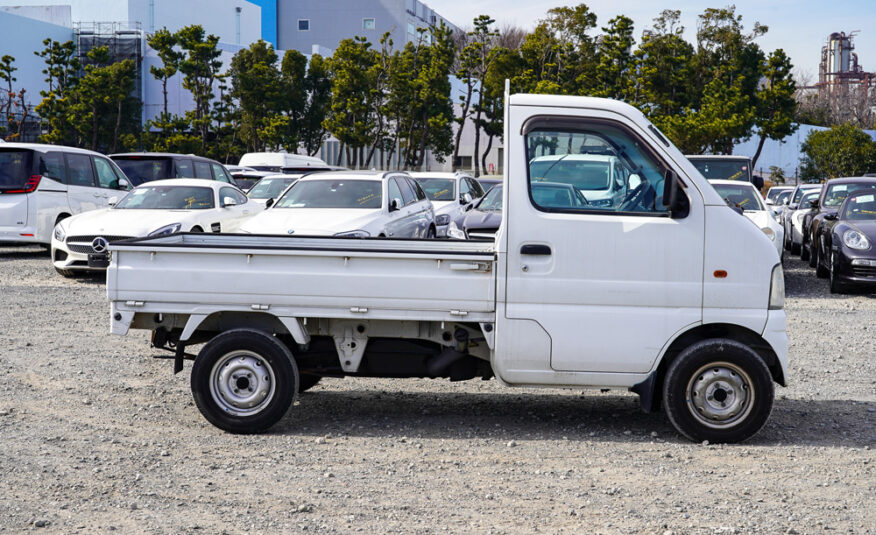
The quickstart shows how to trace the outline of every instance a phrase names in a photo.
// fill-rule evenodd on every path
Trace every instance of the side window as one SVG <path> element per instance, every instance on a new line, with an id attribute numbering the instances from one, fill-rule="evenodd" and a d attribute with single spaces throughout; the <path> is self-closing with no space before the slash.
<path id="1" fill-rule="evenodd" d="M 224 202 L 225 197 L 229 197 L 234 198 L 238 205 L 242 203 L 235 189 L 230 187 L 222 187 L 219 191 L 220 207 Z"/>
<path id="2" fill-rule="evenodd" d="M 191 160 L 185 159 L 175 160 L 176 170 L 176 178 L 195 178 L 194 170 L 193 169 Z"/>
<path id="3" fill-rule="evenodd" d="M 404 205 L 408 205 L 416 201 L 416 197 L 412 188 L 406 179 L 402 178 L 398 179 L 399 188 L 400 188 L 404 204 Z"/>
<path id="4" fill-rule="evenodd" d="M 239 191 L 235 189 L 231 190 L 233 191 L 234 195 L 237 200 L 238 204 L 241 205 L 247 203 L 249 199 L 246 195 Z"/>
<path id="5" fill-rule="evenodd" d="M 459 181 L 459 200 L 461 200 L 464 194 L 467 193 L 472 194 L 471 190 L 470 185 L 467 180 L 464 178 Z"/>
<path id="6" fill-rule="evenodd" d="M 41 153 L 35 152 L 34 154 L 39 156 L 35 173 L 62 183 L 66 183 L 66 167 L 64 161 L 63 154 L 56 152 Z"/>
<path id="7" fill-rule="evenodd" d="M 393 199 L 398 199 L 404 204 L 403 196 L 395 178 L 391 178 L 393 179 L 389 179 L 388 186 L 388 196 L 387 207 Z"/>
<path id="8" fill-rule="evenodd" d="M 477 181 L 471 178 L 467 177 L 464 179 L 469 185 L 471 194 L 473 199 L 477 199 L 483 196 L 485 192 Z"/>
<path id="9" fill-rule="evenodd" d="M 664 167 L 651 151 L 648 145 L 627 130 L 606 121 L 573 121 L 569 120 L 564 127 L 546 125 L 542 128 L 537 123 L 526 133 L 525 140 L 528 161 L 530 200 L 536 208 L 545 211 L 580 211 L 606 213 L 629 213 L 667 215 L 667 207 L 663 205 Z M 620 189 L 616 189 L 618 179 L 622 182 Z"/>
<path id="10" fill-rule="evenodd" d="M 96 185 L 91 159 L 88 155 L 80 154 L 66 153 L 66 159 L 68 171 L 67 176 L 69 185 L 76 186 L 85 186 L 92 187 Z"/>
<path id="11" fill-rule="evenodd" d="M 94 164 L 97 174 L 99 186 L 103 188 L 114 189 L 118 189 L 119 187 L 118 179 L 111 166 L 108 161 L 102 158 L 94 157 Z"/>
<path id="12" fill-rule="evenodd" d="M 206 162 L 195 160 L 194 163 L 194 174 L 196 178 L 212 179 L 213 177 L 210 170 L 210 165 Z"/>
<path id="13" fill-rule="evenodd" d="M 223 166 L 219 164 L 215 163 L 210 163 L 213 171 L 214 178 L 219 181 L 230 183 L 234 183 L 231 178 L 227 174 Z"/>
<path id="14" fill-rule="evenodd" d="M 411 179 L 408 179 L 409 184 L 410 184 L 414 191 L 416 199 L 416 201 L 421 201 L 426 199 L 426 195 L 419 183 L 415 180 Z"/>

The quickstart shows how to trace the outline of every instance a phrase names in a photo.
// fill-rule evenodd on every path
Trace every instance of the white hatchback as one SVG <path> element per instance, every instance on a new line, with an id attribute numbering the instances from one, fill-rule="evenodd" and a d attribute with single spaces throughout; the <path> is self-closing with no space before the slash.
<path id="1" fill-rule="evenodd" d="M 58 222 L 73 215 L 106 207 L 110 197 L 117 196 L 129 188 L 127 177 L 110 159 L 98 153 L 76 148 L 41 144 L 5 143 L 0 148 L 0 242 L 50 244 L 53 229 Z"/>
<path id="2" fill-rule="evenodd" d="M 463 173 L 431 172 L 411 172 L 410 174 L 420 185 L 432 203 L 435 215 L 435 224 L 438 237 L 447 237 L 448 227 L 451 222 L 456 222 L 458 226 L 464 217 L 466 212 L 471 209 L 473 201 L 481 198 L 485 193 L 481 185 L 472 177 Z"/>
<path id="3" fill-rule="evenodd" d="M 267 210 L 248 221 L 241 230 L 248 233 L 257 234 L 356 237 L 432 238 L 437 236 L 432 205 L 419 185 L 408 174 L 399 172 L 346 172 L 319 173 L 302 177 L 292 186 Z"/>
<path id="4" fill-rule="evenodd" d="M 102 270 L 108 265 L 107 245 L 112 242 L 136 237 L 157 236 L 179 232 L 234 232 L 250 217 L 263 210 L 263 206 L 249 200 L 238 188 L 223 182 L 198 179 L 169 179 L 149 182 L 136 188 L 110 208 L 77 215 L 61 221 L 55 228 L 51 243 L 52 261 L 57 271 L 64 276 L 71 276 L 75 271 Z"/>
<path id="5" fill-rule="evenodd" d="M 730 206 L 743 210 L 744 216 L 750 220 L 766 234 L 775 245 L 779 258 L 783 257 L 784 230 L 781 224 L 776 221 L 772 213 L 764 203 L 760 193 L 754 185 L 747 182 L 728 180 L 709 180 L 718 193 Z"/>

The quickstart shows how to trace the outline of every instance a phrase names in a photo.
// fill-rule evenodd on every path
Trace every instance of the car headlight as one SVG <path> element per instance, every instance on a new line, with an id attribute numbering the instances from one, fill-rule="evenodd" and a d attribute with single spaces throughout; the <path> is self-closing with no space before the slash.
<path id="1" fill-rule="evenodd" d="M 442 214 L 435 217 L 435 224 L 439 226 L 441 226 L 449 224 L 450 220 L 450 218 L 449 214 Z"/>
<path id="2" fill-rule="evenodd" d="M 181 223 L 174 223 L 160 228 L 148 234 L 149 238 L 150 237 L 169 235 L 178 232 L 181 228 Z"/>
<path id="3" fill-rule="evenodd" d="M 348 231 L 334 234 L 334 237 L 361 238 L 365 238 L 370 237 L 370 233 L 366 231 L 362 230 L 355 230 L 353 231 Z"/>
<path id="4" fill-rule="evenodd" d="M 783 270 L 781 264 L 777 264 L 773 269 L 771 276 L 769 299 L 769 309 L 774 310 L 782 309 L 784 305 L 784 298 L 785 294 Z"/>
<path id="5" fill-rule="evenodd" d="M 63 226 L 63 222 L 59 222 L 55 227 L 54 232 L 54 238 L 60 242 L 64 242 L 66 236 L 66 232 Z"/>
<path id="6" fill-rule="evenodd" d="M 769 237 L 771 241 L 775 242 L 776 238 L 776 234 L 771 228 L 767 227 L 762 227 L 761 230 Z"/>
<path id="7" fill-rule="evenodd" d="M 798 211 L 793 214 L 792 219 L 793 223 L 799 226 L 802 224 L 802 220 L 805 214 L 803 211 Z"/>
<path id="8" fill-rule="evenodd" d="M 847 230 L 843 235 L 843 241 L 847 247 L 857 250 L 866 250 L 870 248 L 870 243 L 866 236 L 862 233 L 856 230 Z"/>
<path id="9" fill-rule="evenodd" d="M 447 232 L 448 237 L 456 239 L 466 239 L 465 232 L 458 228 L 455 222 L 450 222 Z"/>

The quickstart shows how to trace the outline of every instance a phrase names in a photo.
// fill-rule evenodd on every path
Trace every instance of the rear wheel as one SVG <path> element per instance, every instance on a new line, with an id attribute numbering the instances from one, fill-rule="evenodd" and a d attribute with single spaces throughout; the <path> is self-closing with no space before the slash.
<path id="1" fill-rule="evenodd" d="M 816 246 L 815 251 L 818 252 L 817 255 L 815 269 L 816 267 L 816 276 L 819 278 L 828 278 L 829 274 L 829 268 L 824 265 L 825 261 L 829 261 L 829 258 L 825 259 L 819 251 L 820 247 Z"/>
<path id="2" fill-rule="evenodd" d="M 818 260 L 818 249 L 815 241 L 810 241 L 808 249 L 809 253 L 808 262 L 809 267 L 814 268 L 817 266 Z"/>
<path id="3" fill-rule="evenodd" d="M 799 255 L 800 253 L 800 258 L 802 261 L 806 261 L 809 259 L 810 255 L 808 244 L 804 241 L 801 245 Z"/>
<path id="4" fill-rule="evenodd" d="M 191 378 L 191 388 L 195 402 L 202 415 L 215 426 L 232 433 L 245 434 L 258 433 L 266 430 L 283 418 L 294 402 L 299 386 L 299 373 L 293 357 L 288 348 L 277 339 L 263 332 L 249 329 L 236 329 L 220 334 L 208 342 L 201 351 L 194 362 Z"/>
<path id="5" fill-rule="evenodd" d="M 793 242 L 793 237 L 790 246 L 790 253 L 793 255 L 797 255 L 801 254 L 801 248 L 800 244 L 797 244 Z"/>
<path id="6" fill-rule="evenodd" d="M 435 239 L 436 237 L 436 230 L 434 227 L 430 226 L 425 237 L 427 239 Z"/>
<path id="7" fill-rule="evenodd" d="M 663 400 L 666 413 L 671 423 L 682 434 L 693 441 L 728 442 L 738 442 L 748 439 L 760 430 L 766 422 L 771 412 L 774 398 L 774 387 L 769 370 L 764 362 L 754 350 L 744 344 L 728 339 L 711 339 L 697 343 L 683 351 L 671 364 L 665 376 L 663 388 Z"/>

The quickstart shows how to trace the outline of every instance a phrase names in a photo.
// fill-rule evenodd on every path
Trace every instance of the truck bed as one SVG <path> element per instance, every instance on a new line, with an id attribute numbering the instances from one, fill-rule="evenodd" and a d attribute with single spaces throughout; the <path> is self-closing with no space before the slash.
<path id="1" fill-rule="evenodd" d="M 337 238 L 198 234 L 185 234 L 128 240 L 110 245 L 112 260 L 107 272 L 107 294 L 117 310 L 173 312 L 177 309 L 195 313 L 200 306 L 205 312 L 217 306 L 240 310 L 270 310 L 285 316 L 335 318 L 408 319 L 443 321 L 494 321 L 495 301 L 495 255 L 492 242 L 424 240 L 351 239 Z"/>

